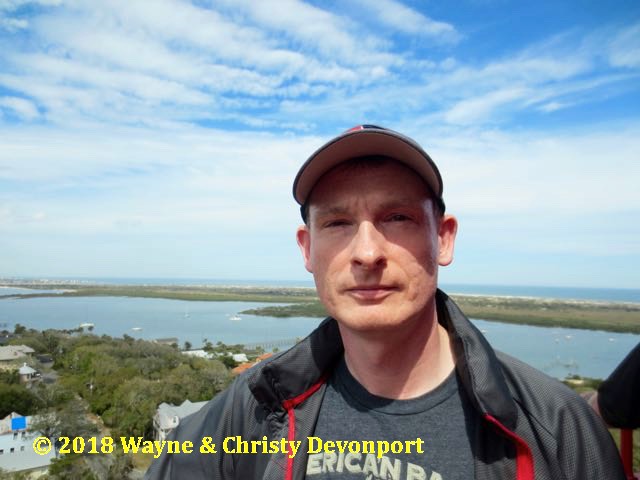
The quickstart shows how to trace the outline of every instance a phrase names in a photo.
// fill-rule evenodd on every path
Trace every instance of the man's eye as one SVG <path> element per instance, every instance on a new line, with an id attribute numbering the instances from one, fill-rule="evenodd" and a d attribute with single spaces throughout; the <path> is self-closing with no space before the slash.
<path id="1" fill-rule="evenodd" d="M 389 216 L 387 219 L 387 221 L 396 222 L 401 222 L 410 220 L 408 216 L 401 214 L 396 214 Z"/>
<path id="2" fill-rule="evenodd" d="M 329 221 L 324 224 L 325 228 L 333 228 L 340 227 L 348 225 L 348 222 L 345 220 L 331 220 L 333 221 Z"/>

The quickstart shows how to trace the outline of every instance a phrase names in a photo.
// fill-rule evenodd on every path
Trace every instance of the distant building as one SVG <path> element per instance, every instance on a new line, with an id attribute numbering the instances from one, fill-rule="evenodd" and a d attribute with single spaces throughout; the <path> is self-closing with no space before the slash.
<path id="1" fill-rule="evenodd" d="M 18 371 L 19 375 L 20 383 L 28 385 L 36 381 L 40 381 L 41 377 L 39 373 L 34 369 L 29 366 L 25 363 L 21 366 Z"/>
<path id="2" fill-rule="evenodd" d="M 214 358 L 214 355 L 205 351 L 204 349 L 194 349 L 190 350 L 183 350 L 182 353 L 189 356 L 200 358 L 210 359 Z"/>
<path id="3" fill-rule="evenodd" d="M 31 416 L 24 417 L 14 412 L 9 415 L 0 421 L 0 468 L 9 472 L 27 471 L 35 474 L 40 473 L 45 473 L 52 459 L 56 457 L 54 450 L 44 455 L 40 455 L 36 454 L 33 448 L 33 443 L 34 439 L 42 435 L 38 432 L 33 432 L 29 431 L 28 426 L 31 421 Z"/>
<path id="4" fill-rule="evenodd" d="M 238 375 L 246 370 L 250 368 L 273 355 L 273 354 L 268 352 L 258 356 L 254 362 L 248 362 L 242 363 L 236 367 L 231 370 L 232 375 Z"/>
<path id="5" fill-rule="evenodd" d="M 169 346 L 178 345 L 178 338 L 174 337 L 170 337 L 166 338 L 160 338 L 152 340 L 155 343 Z"/>
<path id="6" fill-rule="evenodd" d="M 201 358 L 212 359 L 221 356 L 231 356 L 236 363 L 244 363 L 249 361 L 245 353 L 236 353 L 228 352 L 223 355 L 219 353 L 209 353 L 203 349 L 195 349 L 193 350 L 185 350 L 181 352 L 184 354 L 190 356 Z"/>
<path id="7" fill-rule="evenodd" d="M 257 357 L 255 363 L 258 363 L 269 358 L 273 356 L 273 353 L 269 352 L 267 352 L 262 354 Z"/>
<path id="8" fill-rule="evenodd" d="M 0 345 L 5 345 L 10 339 L 14 337 L 14 335 L 10 332 L 6 330 L 0 330 Z M 0 324 L 0 329 L 6 328 L 2 326 L 7 324 Z"/>
<path id="9" fill-rule="evenodd" d="M 153 423 L 155 432 L 155 439 L 159 441 L 165 440 L 171 431 L 177 427 L 182 419 L 189 415 L 198 411 L 207 403 L 206 401 L 198 402 L 192 402 L 187 399 L 180 406 L 164 403 L 159 404 L 153 419 Z"/>
<path id="10" fill-rule="evenodd" d="M 17 360 L 22 360 L 31 356 L 35 351 L 31 348 L 25 345 L 11 345 L 7 346 L 0 346 L 0 362 L 9 362 Z"/>
<path id="11" fill-rule="evenodd" d="M 238 354 L 231 354 L 232 357 L 235 362 L 240 363 L 245 363 L 249 361 L 246 354 L 244 353 L 240 353 Z"/>

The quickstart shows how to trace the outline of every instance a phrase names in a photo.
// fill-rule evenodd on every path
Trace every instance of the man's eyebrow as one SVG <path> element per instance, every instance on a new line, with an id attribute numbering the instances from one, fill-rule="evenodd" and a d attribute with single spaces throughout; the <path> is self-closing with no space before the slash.
<path id="1" fill-rule="evenodd" d="M 377 208 L 381 210 L 392 210 L 398 208 L 416 207 L 416 201 L 414 198 L 402 197 L 401 198 L 393 199 L 380 203 Z M 314 206 L 315 212 L 315 216 L 321 217 L 324 216 L 328 216 L 348 214 L 350 210 L 348 207 L 340 205 L 330 205 L 328 206 Z"/>
<path id="2" fill-rule="evenodd" d="M 381 203 L 380 208 L 384 210 L 391 210 L 397 208 L 401 208 L 412 207 L 416 205 L 416 200 L 407 198 L 402 198 L 398 199 L 395 199 Z"/>
<path id="3" fill-rule="evenodd" d="M 346 207 L 338 205 L 332 205 L 334 206 L 320 207 L 315 207 L 316 211 L 316 216 L 340 215 L 348 213 L 348 209 Z"/>

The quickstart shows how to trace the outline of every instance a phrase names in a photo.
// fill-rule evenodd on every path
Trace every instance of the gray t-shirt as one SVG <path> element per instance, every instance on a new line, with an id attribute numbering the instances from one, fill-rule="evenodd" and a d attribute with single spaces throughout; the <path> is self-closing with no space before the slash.
<path id="1" fill-rule="evenodd" d="M 478 415 L 469 403 L 455 372 L 433 391 L 414 399 L 406 400 L 387 399 L 370 394 L 350 373 L 343 359 L 329 379 L 314 434 L 318 439 L 309 444 L 310 452 L 307 464 L 306 479 L 311 480 L 344 479 L 353 480 L 466 480 L 474 477 L 474 470 L 472 446 Z"/>

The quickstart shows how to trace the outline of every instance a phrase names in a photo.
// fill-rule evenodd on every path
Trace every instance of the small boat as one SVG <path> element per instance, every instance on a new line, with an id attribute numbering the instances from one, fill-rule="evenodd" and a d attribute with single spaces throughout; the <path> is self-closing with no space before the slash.
<path id="1" fill-rule="evenodd" d="M 82 323 L 78 326 L 81 328 L 93 328 L 94 326 L 94 324 L 93 323 L 89 323 L 85 322 L 86 323 Z"/>
<path id="2" fill-rule="evenodd" d="M 137 332 L 144 330 L 141 328 L 143 327 L 132 327 L 131 330 Z"/>
<path id="3" fill-rule="evenodd" d="M 235 314 L 231 316 L 230 315 L 230 320 L 235 321 L 240 321 L 241 319 L 241 317 L 239 315 Z"/>

